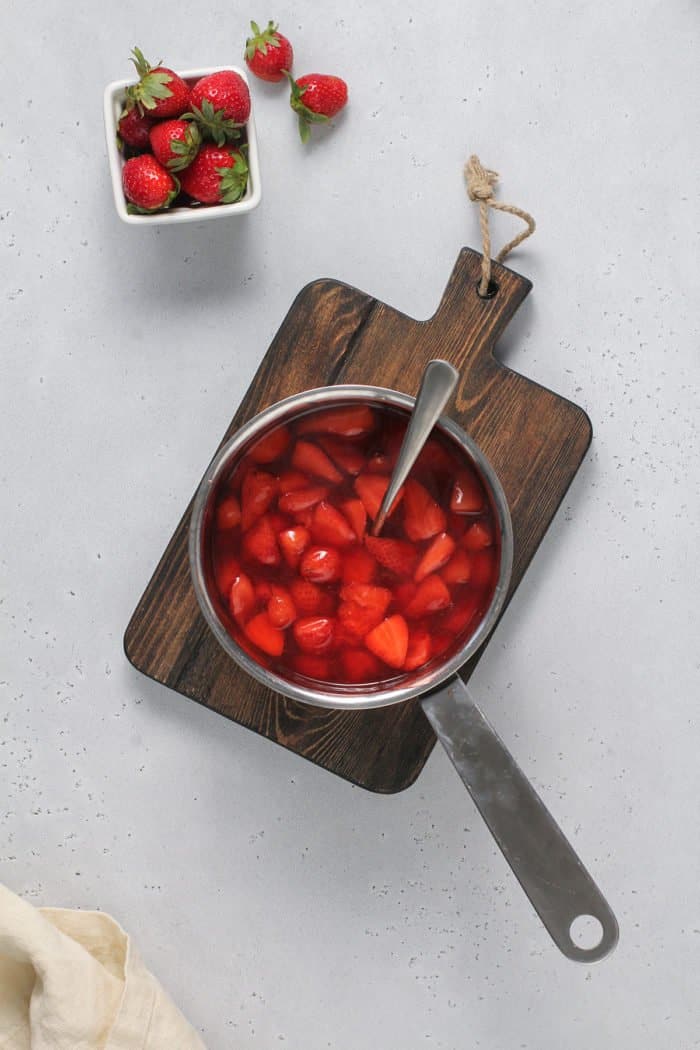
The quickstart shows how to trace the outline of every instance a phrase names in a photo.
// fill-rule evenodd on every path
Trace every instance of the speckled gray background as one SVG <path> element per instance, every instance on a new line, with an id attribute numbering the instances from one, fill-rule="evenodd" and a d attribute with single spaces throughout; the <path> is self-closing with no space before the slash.
<path id="1" fill-rule="evenodd" d="M 52 0 L 6 1 L 0 188 L 2 267 L 0 598 L 0 880 L 35 903 L 107 909 L 135 934 L 143 955 L 213 1050 L 285 1046 L 307 1050 L 563 1050 L 687 1050 L 700 1044 L 699 730 L 698 561 L 698 325 L 700 14 L 693 2 L 429 4 L 279 4 L 274 12 L 221 3 L 176 8 L 161 1 L 77 8 Z M 419 318 L 432 313 L 460 246 L 478 243 L 477 221 L 461 183 L 461 165 L 472 150 L 503 175 L 501 195 L 532 210 L 539 231 L 512 261 L 535 285 L 499 352 L 509 365 L 584 405 L 594 422 L 594 446 L 472 682 L 478 697 L 603 887 L 621 922 L 621 943 L 614 956 L 592 968 L 569 963 L 554 950 L 439 749 L 414 787 L 394 798 L 368 795 L 142 678 L 124 660 L 120 640 L 135 603 L 273 334 L 301 285 L 321 275 L 345 279 Z M 347 115 L 303 150 L 282 91 L 255 84 L 264 203 L 242 220 L 154 231 L 121 226 L 113 211 L 106 165 L 100 100 L 105 82 L 127 75 L 131 45 L 182 68 L 239 61 L 248 19 L 275 15 L 296 46 L 296 72 L 337 71 L 350 83 Z M 511 236 L 511 219 L 498 219 L 495 240 Z"/>

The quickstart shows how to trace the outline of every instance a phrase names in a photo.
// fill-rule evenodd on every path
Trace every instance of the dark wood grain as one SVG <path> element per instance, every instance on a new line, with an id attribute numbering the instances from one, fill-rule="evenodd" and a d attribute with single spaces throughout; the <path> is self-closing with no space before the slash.
<path id="1" fill-rule="evenodd" d="M 493 276 L 499 290 L 491 300 L 480 299 L 476 290 L 480 272 L 480 254 L 462 250 L 435 316 L 419 322 L 353 288 L 328 280 L 315 281 L 300 292 L 274 339 L 223 440 L 264 407 L 301 390 L 333 383 L 369 383 L 415 394 L 424 365 L 432 356 L 451 360 L 461 371 L 461 384 L 447 412 L 471 434 L 490 459 L 501 479 L 513 517 L 515 555 L 510 597 L 520 581 L 584 455 L 591 438 L 590 422 L 581 408 L 498 363 L 493 352 L 496 341 L 532 286 L 526 279 L 494 263 Z M 364 712 L 326 711 L 281 698 L 244 674 L 219 647 L 201 617 L 190 582 L 187 555 L 188 507 L 129 623 L 124 641 L 127 658 L 141 672 L 363 787 L 380 792 L 394 792 L 409 786 L 420 772 L 436 740 L 417 701 Z M 460 672 L 467 679 L 478 661 L 478 653 Z"/>

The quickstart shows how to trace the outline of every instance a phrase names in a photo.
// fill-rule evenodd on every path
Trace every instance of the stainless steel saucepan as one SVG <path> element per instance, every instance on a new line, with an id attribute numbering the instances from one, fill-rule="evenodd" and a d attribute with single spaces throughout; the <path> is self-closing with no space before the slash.
<path id="1" fill-rule="evenodd" d="M 474 466 L 485 488 L 500 534 L 500 568 L 492 601 L 479 625 L 458 651 L 402 677 L 397 684 L 351 686 L 286 680 L 260 664 L 234 640 L 220 617 L 208 547 L 208 537 L 218 490 L 248 446 L 265 431 L 310 410 L 360 402 L 410 413 L 415 399 L 398 392 L 371 386 L 348 385 L 318 388 L 290 397 L 268 408 L 244 425 L 217 453 L 204 476 L 194 502 L 189 539 L 189 552 L 194 591 L 206 621 L 224 649 L 245 671 L 272 690 L 299 701 L 326 708 L 357 710 L 395 704 L 418 696 L 425 713 L 505 857 L 557 947 L 570 959 L 588 963 L 603 958 L 617 943 L 618 927 L 614 914 L 584 866 L 527 779 L 458 676 L 457 671 L 487 639 L 502 610 L 509 587 L 513 556 L 513 534 L 509 511 L 499 479 L 483 453 L 460 427 L 443 415 L 437 427 Z M 597 943 L 584 946 L 574 940 L 572 925 L 581 925 L 581 917 L 592 917 L 587 926 L 596 928 Z"/>

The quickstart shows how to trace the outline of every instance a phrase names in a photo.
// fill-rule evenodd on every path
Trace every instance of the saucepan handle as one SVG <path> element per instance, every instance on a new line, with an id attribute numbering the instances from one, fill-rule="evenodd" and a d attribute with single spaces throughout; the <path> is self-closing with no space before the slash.
<path id="1" fill-rule="evenodd" d="M 591 962 L 601 959 L 613 949 L 618 939 L 618 924 L 612 911 L 573 849 L 533 788 L 477 705 L 460 679 L 454 678 L 421 700 L 424 711 L 516 877 L 555 943 L 569 960 Z M 584 934 L 594 927 L 600 939 L 592 946 L 581 946 L 572 939 L 572 925 L 580 916 Z"/>

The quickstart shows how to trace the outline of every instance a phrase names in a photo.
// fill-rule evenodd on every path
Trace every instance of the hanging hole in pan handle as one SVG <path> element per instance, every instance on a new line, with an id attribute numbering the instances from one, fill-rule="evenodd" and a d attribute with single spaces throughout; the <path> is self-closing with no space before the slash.
<path id="1" fill-rule="evenodd" d="M 480 290 L 481 281 L 477 282 L 476 289 L 477 287 L 477 293 L 482 300 L 490 300 L 494 298 L 499 290 L 499 284 L 491 279 L 488 284 L 486 292 L 482 293 Z"/>

